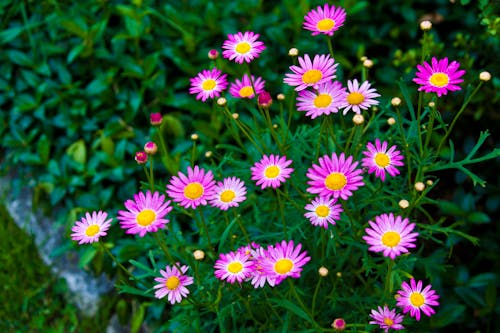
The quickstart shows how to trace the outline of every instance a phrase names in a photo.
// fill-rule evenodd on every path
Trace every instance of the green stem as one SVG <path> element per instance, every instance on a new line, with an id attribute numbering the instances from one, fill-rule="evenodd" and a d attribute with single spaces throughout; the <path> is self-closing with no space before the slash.
<path id="1" fill-rule="evenodd" d="M 388 268 L 385 282 L 384 295 L 385 299 L 389 299 L 392 291 L 391 284 L 391 280 L 392 270 L 394 266 L 394 261 L 391 259 L 387 259 L 388 264 Z"/>
<path id="2" fill-rule="evenodd" d="M 240 123 L 238 120 L 233 118 L 228 108 L 226 107 L 223 109 L 225 114 L 229 117 L 230 121 L 234 121 L 234 122 L 243 133 L 255 147 L 259 152 L 260 154 L 264 155 L 264 153 L 260 147 L 253 138 L 249 134 L 245 129 Z"/>
<path id="3" fill-rule="evenodd" d="M 111 252 L 105 245 L 104 243 L 100 242 L 98 242 L 103 249 L 118 266 L 119 267 L 130 277 L 133 279 L 135 279 L 135 277 L 121 264 Z"/>
<path id="4" fill-rule="evenodd" d="M 311 314 L 312 318 L 314 318 L 315 312 L 316 301 L 319 290 L 320 285 L 321 283 L 322 277 L 319 277 L 318 281 L 316 285 L 312 300 L 311 310 Z"/>
<path id="5" fill-rule="evenodd" d="M 280 211 L 281 221 L 282 219 L 284 238 L 287 239 L 288 239 L 287 235 L 287 231 L 286 220 L 284 214 L 284 208 L 283 203 L 281 199 L 280 191 L 276 190 L 275 192 L 277 196 L 277 199 Z"/>
<path id="6" fill-rule="evenodd" d="M 403 126 L 402 118 L 400 112 L 399 107 L 396 107 L 396 112 L 398 120 L 397 120 L 399 127 L 400 132 L 400 136 L 402 141 L 405 152 L 406 163 L 407 167 L 408 185 L 409 189 L 411 186 L 411 157 L 410 153 L 409 146 L 406 140 L 406 136 L 404 131 Z"/>
<path id="7" fill-rule="evenodd" d="M 154 177 L 153 168 L 154 160 L 153 155 L 150 155 L 149 172 L 150 176 L 149 181 L 151 192 L 154 192 Z"/>
<path id="8" fill-rule="evenodd" d="M 181 270 L 177 263 L 171 255 L 165 243 L 161 240 L 159 235 L 158 232 L 152 232 L 153 236 L 157 243 L 160 247 L 169 261 L 180 271 L 182 271 Z"/>
<path id="9" fill-rule="evenodd" d="M 211 250 L 213 250 L 215 249 L 213 245 L 212 244 L 210 236 L 208 227 L 206 223 L 205 218 L 201 210 L 199 210 L 199 213 L 202 224 L 205 230 L 206 235 L 209 246 Z"/>
<path id="10" fill-rule="evenodd" d="M 301 298 L 298 294 L 294 286 L 293 282 L 289 279 L 287 279 L 290 286 L 290 289 L 292 293 L 297 300 L 299 304 L 303 310 L 311 319 L 311 320 L 315 327 L 319 328 L 321 327 L 317 324 L 308 308 L 306 307 Z"/>

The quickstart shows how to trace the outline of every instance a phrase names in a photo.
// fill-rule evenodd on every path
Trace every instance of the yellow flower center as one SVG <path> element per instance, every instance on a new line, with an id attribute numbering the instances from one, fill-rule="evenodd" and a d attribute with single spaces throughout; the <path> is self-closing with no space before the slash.
<path id="1" fill-rule="evenodd" d="M 328 189 L 333 190 L 340 190 L 347 184 L 347 180 L 346 176 L 342 173 L 336 172 L 332 173 L 326 177 L 325 181 L 325 185 Z"/>
<path id="2" fill-rule="evenodd" d="M 377 153 L 374 159 L 377 166 L 384 168 L 388 166 L 390 163 L 390 159 L 388 155 L 384 153 Z"/>
<path id="3" fill-rule="evenodd" d="M 237 262 L 232 262 L 228 265 L 227 270 L 231 273 L 236 274 L 242 271 L 243 267 L 243 266 L 240 262 L 236 261 Z"/>
<path id="4" fill-rule="evenodd" d="M 290 259 L 284 258 L 280 259 L 274 264 L 274 269 L 277 273 L 281 274 L 285 274 L 291 271 L 294 266 L 293 262 Z"/>
<path id="5" fill-rule="evenodd" d="M 173 290 L 177 289 L 177 288 L 180 284 L 180 279 L 176 276 L 171 276 L 166 280 L 165 285 L 169 290 Z"/>
<path id="6" fill-rule="evenodd" d="M 206 79 L 208 80 L 204 80 L 202 84 L 202 89 L 205 90 L 211 90 L 215 88 L 216 86 L 216 81 L 212 79 Z"/>
<path id="7" fill-rule="evenodd" d="M 443 73 L 433 73 L 429 79 L 430 82 L 433 86 L 440 87 L 446 86 L 449 82 L 449 77 L 447 74 Z"/>
<path id="8" fill-rule="evenodd" d="M 425 304 L 425 299 L 423 295 L 421 293 L 417 292 L 413 292 L 410 296 L 410 303 L 414 306 L 419 307 Z"/>
<path id="9" fill-rule="evenodd" d="M 326 107 L 330 105 L 332 101 L 332 97 L 328 94 L 319 94 L 314 100 L 314 106 L 318 108 L 322 108 Z"/>
<path id="10" fill-rule="evenodd" d="M 382 235 L 382 239 L 381 240 L 384 245 L 388 247 L 394 247 L 399 244 L 401 238 L 399 233 L 394 231 L 387 231 Z"/>
<path id="11" fill-rule="evenodd" d="M 245 42 L 242 42 L 238 43 L 235 49 L 237 53 L 244 54 L 251 50 L 251 45 L 249 43 Z"/>
<path id="12" fill-rule="evenodd" d="M 100 227 L 99 226 L 94 224 L 95 225 L 92 225 L 88 226 L 85 232 L 86 235 L 90 237 L 94 236 L 100 231 Z"/>
<path id="13" fill-rule="evenodd" d="M 239 95 L 243 98 L 252 96 L 254 93 L 254 91 L 252 87 L 250 86 L 243 86 L 239 91 Z"/>
<path id="14" fill-rule="evenodd" d="M 314 84 L 323 78 L 321 77 L 323 76 L 321 71 L 316 69 L 311 69 L 307 71 L 302 75 L 302 81 L 307 84 Z"/>
<path id="15" fill-rule="evenodd" d="M 329 215 L 330 211 L 329 207 L 328 207 L 325 205 L 320 205 L 315 209 L 315 213 L 320 217 L 325 217 Z"/>
<path id="16" fill-rule="evenodd" d="M 385 317 L 383 321 L 384 321 L 384 322 L 387 326 L 391 326 L 395 323 L 394 322 L 391 318 Z"/>
<path id="17" fill-rule="evenodd" d="M 236 195 L 234 191 L 232 190 L 224 190 L 220 195 L 220 200 L 223 202 L 227 203 L 233 201 Z"/>
<path id="18" fill-rule="evenodd" d="M 280 169 L 279 167 L 275 165 L 271 165 L 266 168 L 264 174 L 266 178 L 272 179 L 276 177 L 280 174 Z"/>
<path id="19" fill-rule="evenodd" d="M 138 224 L 144 227 L 149 226 L 156 218 L 156 213 L 152 210 L 148 209 L 144 209 L 137 215 L 136 219 Z"/>
<path id="20" fill-rule="evenodd" d="M 365 99 L 364 95 L 358 92 L 351 92 L 347 97 L 347 102 L 352 105 L 358 105 L 362 103 Z"/>
<path id="21" fill-rule="evenodd" d="M 204 190 L 203 186 L 199 183 L 198 182 L 194 182 L 189 184 L 184 188 L 184 196 L 189 199 L 194 200 L 199 198 L 203 195 L 204 191 Z"/>
<path id="22" fill-rule="evenodd" d="M 320 31 L 328 31 L 335 27 L 335 21 L 329 18 L 326 18 L 319 21 L 318 21 L 317 25 L 317 29 Z"/>

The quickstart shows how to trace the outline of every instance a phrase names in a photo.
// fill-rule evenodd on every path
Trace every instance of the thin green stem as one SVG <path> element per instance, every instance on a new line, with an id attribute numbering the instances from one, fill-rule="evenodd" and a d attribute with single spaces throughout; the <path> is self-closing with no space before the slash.
<path id="1" fill-rule="evenodd" d="M 160 239 L 159 232 L 152 232 L 153 236 L 157 243 L 160 247 L 169 261 L 180 271 L 181 271 L 180 268 L 177 263 L 171 255 L 165 243 Z"/>
<path id="2" fill-rule="evenodd" d="M 150 176 L 149 180 L 150 188 L 151 192 L 154 192 L 154 175 L 153 171 L 154 165 L 154 160 L 153 155 L 149 155 L 150 159 L 149 168 L 149 172 Z"/>
<path id="3" fill-rule="evenodd" d="M 409 146 L 406 140 L 406 135 L 404 131 L 402 119 L 399 108 L 397 106 L 396 108 L 396 112 L 398 120 L 397 120 L 399 127 L 400 132 L 400 136 L 402 141 L 405 152 L 406 162 L 407 167 L 408 185 L 409 189 L 411 186 L 411 157 L 410 153 Z"/>
<path id="4" fill-rule="evenodd" d="M 276 191 L 277 199 L 279 207 L 281 219 L 282 220 L 284 237 L 286 239 L 288 239 L 287 234 L 287 229 L 286 220 L 284 214 L 284 207 L 283 203 L 281 199 L 280 191 Z"/>
<path id="5" fill-rule="evenodd" d="M 211 241 L 211 240 L 208 227 L 206 223 L 204 215 L 202 211 L 200 209 L 199 211 L 200 219 L 205 230 L 206 235 L 209 246 L 211 250 L 213 250 L 215 249 Z"/>
<path id="6" fill-rule="evenodd" d="M 98 242 L 100 245 L 104 250 L 116 264 L 124 272 L 130 277 L 133 279 L 135 279 L 135 278 L 131 273 L 131 272 L 124 267 L 116 258 L 106 246 L 104 243 L 100 242 Z"/>
<path id="7" fill-rule="evenodd" d="M 394 266 L 394 261 L 391 259 L 387 259 L 388 265 L 387 273 L 385 281 L 384 294 L 385 299 L 389 299 L 392 292 L 391 284 L 391 280 L 392 270 Z"/>
<path id="8" fill-rule="evenodd" d="M 316 285 L 312 300 L 311 310 L 311 314 L 312 318 L 314 318 L 315 312 L 316 303 L 317 297 L 319 291 L 322 278 L 323 277 L 319 277 L 318 281 Z"/>
<path id="9" fill-rule="evenodd" d="M 234 122 L 243 133 L 255 147 L 259 152 L 260 154 L 264 155 L 264 153 L 260 147 L 253 138 L 253 137 L 249 135 L 249 134 L 238 120 L 233 118 L 228 108 L 226 107 L 223 109 L 225 114 L 229 117 L 230 121 L 234 121 Z"/>
<path id="10" fill-rule="evenodd" d="M 316 322 L 310 311 L 308 307 L 306 307 L 301 298 L 298 294 L 294 286 L 293 282 L 289 279 L 287 279 L 290 286 L 290 289 L 292 293 L 298 302 L 303 311 L 311 318 L 311 320 L 315 327 L 320 328 L 320 327 Z"/>

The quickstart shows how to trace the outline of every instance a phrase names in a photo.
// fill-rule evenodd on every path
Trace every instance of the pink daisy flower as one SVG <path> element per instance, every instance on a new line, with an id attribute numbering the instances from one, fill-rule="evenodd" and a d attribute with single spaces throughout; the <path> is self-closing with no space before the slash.
<path id="1" fill-rule="evenodd" d="M 250 253 L 252 259 L 254 263 L 254 269 L 250 278 L 252 286 L 256 289 L 261 288 L 267 283 L 271 286 L 276 286 L 276 274 L 268 274 L 264 269 L 266 262 L 268 266 L 271 266 L 269 257 L 268 252 L 264 247 L 257 247 L 259 248 L 252 249 Z M 272 246 L 267 248 L 272 250 Z"/>
<path id="2" fill-rule="evenodd" d="M 410 312 L 410 316 L 415 318 L 418 322 L 420 319 L 420 311 L 422 311 L 425 315 L 430 317 L 436 311 L 430 306 L 438 306 L 440 302 L 436 301 L 440 298 L 432 288 L 432 285 L 428 285 L 423 289 L 422 280 L 417 282 L 412 278 L 410 281 L 410 286 L 407 282 L 403 282 L 401 286 L 402 290 L 398 291 L 397 306 L 401 307 L 404 313 Z"/>
<path id="3" fill-rule="evenodd" d="M 299 91 L 297 99 L 297 111 L 306 111 L 306 116 L 309 116 L 313 119 L 324 114 L 324 115 L 328 115 L 331 113 L 337 113 L 341 107 L 342 108 L 346 106 L 345 97 L 346 99 L 346 89 L 339 81 L 331 82 L 329 81 L 318 85 L 316 91 L 305 90 Z"/>
<path id="4" fill-rule="evenodd" d="M 288 167 L 292 162 L 291 160 L 287 160 L 286 156 L 272 155 L 268 156 L 264 155 L 260 161 L 255 163 L 253 167 L 251 167 L 252 175 L 251 179 L 257 181 L 256 184 L 257 186 L 261 185 L 261 189 L 265 189 L 267 187 L 277 188 L 289 178 L 294 169 Z"/>
<path id="5" fill-rule="evenodd" d="M 365 110 L 374 105 L 378 105 L 379 103 L 375 98 L 380 96 L 374 88 L 370 89 L 371 85 L 368 81 L 362 82 L 361 87 L 356 79 L 348 81 L 348 92 L 346 96 L 346 106 L 343 112 L 345 116 L 350 109 L 357 114 L 361 114 L 361 109 Z"/>
<path id="6" fill-rule="evenodd" d="M 319 5 L 316 10 L 312 10 L 305 15 L 304 19 L 303 28 L 312 31 L 313 36 L 320 34 L 325 34 L 331 36 L 342 26 L 345 20 L 346 16 L 346 11 L 341 7 L 336 7 L 333 5 L 324 4 L 323 8 Z"/>
<path id="7" fill-rule="evenodd" d="M 194 168 L 188 167 L 187 176 L 180 172 L 179 171 L 178 176 L 173 176 L 167 186 L 167 194 L 176 202 L 184 208 L 192 208 L 194 209 L 200 205 L 207 205 L 207 201 L 212 195 L 215 182 L 213 179 L 213 175 L 211 171 L 205 172 L 205 170 L 196 166 Z"/>
<path id="8" fill-rule="evenodd" d="M 249 255 L 241 251 L 234 252 L 230 252 L 226 254 L 221 253 L 218 260 L 216 261 L 214 266 L 215 270 L 215 275 L 218 279 L 227 281 L 232 284 L 236 282 L 240 283 L 244 280 L 250 277 L 254 268 L 254 264 Z"/>
<path id="9" fill-rule="evenodd" d="M 240 32 L 236 34 L 228 34 L 228 39 L 223 43 L 222 47 L 224 50 L 222 54 L 224 58 L 228 58 L 229 60 L 233 60 L 237 63 L 242 64 L 245 60 L 248 64 L 255 58 L 257 58 L 261 52 L 265 49 L 264 43 L 257 40 L 260 35 L 249 31 L 244 33 Z"/>
<path id="10" fill-rule="evenodd" d="M 286 277 L 299 278 L 304 265 L 312 259 L 307 256 L 307 251 L 301 252 L 302 246 L 300 243 L 295 247 L 293 240 L 287 241 L 284 240 L 272 247 L 273 246 L 268 247 L 267 252 L 268 260 L 263 261 L 261 264 L 264 272 L 271 280 L 275 280 L 276 285 L 281 283 Z"/>
<path id="11" fill-rule="evenodd" d="M 338 65 L 334 63 L 334 59 L 329 57 L 331 55 L 315 55 L 312 63 L 308 54 L 305 54 L 303 58 L 298 56 L 299 66 L 294 65 L 289 67 L 293 74 L 288 73 L 286 74 L 283 82 L 291 86 L 295 86 L 295 91 L 300 91 L 310 87 L 317 89 L 319 84 L 330 81 L 336 78 L 335 72 Z"/>
<path id="12" fill-rule="evenodd" d="M 110 227 L 112 219 L 107 219 L 108 214 L 106 212 L 98 211 L 99 212 L 93 211 L 91 214 L 87 212 L 84 217 L 81 218 L 81 221 L 76 221 L 72 229 L 71 239 L 75 241 L 79 241 L 79 245 L 86 243 L 98 242 L 100 237 L 107 235 L 107 231 Z"/>
<path id="13" fill-rule="evenodd" d="M 236 207 L 240 205 L 238 204 L 246 199 L 246 188 L 244 182 L 234 176 L 229 178 L 225 178 L 222 182 L 218 182 L 213 190 L 213 194 L 211 198 L 209 198 L 209 202 L 211 206 L 220 208 L 222 210 L 226 210 L 231 207 Z"/>
<path id="14" fill-rule="evenodd" d="M 326 229 L 328 228 L 328 223 L 335 225 L 337 220 L 340 220 L 340 213 L 343 212 L 342 206 L 339 204 L 335 204 L 337 200 L 323 197 L 317 197 L 316 199 L 312 200 L 312 202 L 306 205 L 305 208 L 308 212 L 303 215 L 309 219 L 312 225 L 322 227 Z"/>
<path id="15" fill-rule="evenodd" d="M 198 73 L 196 77 L 190 79 L 191 85 L 189 92 L 191 94 L 197 94 L 196 97 L 197 100 L 201 99 L 204 102 L 209 98 L 219 97 L 221 92 L 227 88 L 228 83 L 226 79 L 227 74 L 222 74 L 222 72 L 216 68 L 209 70 L 203 70 L 202 72 Z"/>
<path id="16" fill-rule="evenodd" d="M 364 185 L 361 174 L 364 170 L 356 169 L 358 162 L 353 162 L 353 158 L 351 155 L 346 159 L 343 152 L 338 157 L 336 153 L 332 153 L 331 159 L 327 154 L 319 158 L 319 165 L 314 164 L 308 169 L 307 176 L 310 180 L 308 182 L 309 186 L 307 192 L 328 198 L 332 197 L 336 199 L 341 198 L 346 201 L 353 193 L 352 192 Z"/>
<path id="17" fill-rule="evenodd" d="M 154 232 L 165 227 L 169 220 L 164 218 L 172 209 L 170 205 L 171 200 L 165 201 L 165 196 L 155 192 L 152 195 L 150 191 L 147 191 L 146 194 L 140 192 L 134 195 L 134 200 L 130 200 L 125 201 L 124 205 L 127 210 L 119 210 L 117 219 L 120 220 L 120 226 L 125 229 L 127 234 L 137 234 L 142 237 L 149 232 Z"/>
<path id="18" fill-rule="evenodd" d="M 185 265 L 180 267 L 181 271 L 175 266 L 168 266 L 168 264 L 164 270 L 160 270 L 162 277 L 158 277 L 153 279 L 160 284 L 154 285 L 154 289 L 158 289 L 155 292 L 155 297 L 160 299 L 168 295 L 168 301 L 172 304 L 179 303 L 189 294 L 189 290 L 185 287 L 193 283 L 193 278 L 186 275 L 185 274 L 189 268 Z"/>
<path id="19" fill-rule="evenodd" d="M 393 177 L 401 173 L 396 167 L 405 165 L 402 161 L 404 158 L 394 145 L 388 149 L 388 143 L 385 141 L 381 143 L 379 139 L 377 138 L 374 146 L 370 141 L 367 145 L 367 151 L 362 152 L 366 157 L 362 159 L 362 166 L 368 168 L 368 174 L 375 172 L 375 176 L 380 178 L 383 181 L 385 181 L 385 174 L 386 172 Z"/>
<path id="20" fill-rule="evenodd" d="M 384 330 L 385 333 L 387 333 L 389 329 L 400 330 L 405 328 L 401 324 L 404 318 L 402 314 L 397 314 L 395 309 L 390 310 L 387 306 L 382 307 L 378 306 L 378 311 L 372 308 L 370 316 L 374 320 L 369 322 L 369 324 L 379 325 L 380 328 Z"/>
<path id="21" fill-rule="evenodd" d="M 251 99 L 256 95 L 254 94 L 259 94 L 264 91 L 265 81 L 261 77 L 257 77 L 257 80 L 252 74 L 251 78 L 246 74 L 244 74 L 241 81 L 237 79 L 232 83 L 230 85 L 229 91 L 232 96 L 236 98 L 247 98 Z"/>
<path id="22" fill-rule="evenodd" d="M 394 260 L 396 256 L 398 256 L 403 253 L 407 253 L 409 248 L 416 248 L 415 244 L 418 233 L 412 232 L 415 226 L 414 222 L 410 224 L 408 218 L 403 218 L 399 216 L 394 217 L 393 213 L 388 214 L 382 214 L 375 217 L 375 223 L 369 220 L 370 228 L 364 229 L 367 235 L 362 238 L 370 245 L 369 250 L 375 252 L 383 252 L 384 256 L 389 257 Z"/>
<path id="23" fill-rule="evenodd" d="M 437 93 L 438 97 L 445 95 L 450 91 L 457 91 L 462 89 L 457 85 L 464 81 L 461 77 L 465 74 L 465 70 L 458 70 L 460 65 L 457 61 L 453 61 L 449 64 L 448 58 L 438 59 L 432 56 L 431 64 L 424 62 L 423 65 L 417 65 L 416 77 L 412 81 L 422 86 L 417 90 L 421 91 L 425 91 L 426 93 L 433 92 Z"/>

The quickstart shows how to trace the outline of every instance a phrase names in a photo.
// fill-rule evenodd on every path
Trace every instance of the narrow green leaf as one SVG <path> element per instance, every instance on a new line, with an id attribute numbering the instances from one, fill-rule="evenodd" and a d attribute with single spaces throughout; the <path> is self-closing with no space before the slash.
<path id="1" fill-rule="evenodd" d="M 277 306 L 282 307 L 286 309 L 305 320 L 310 323 L 312 324 L 313 322 L 308 314 L 298 306 L 291 302 L 285 299 L 281 299 L 271 298 L 269 299 L 273 304 L 274 302 Z"/>

